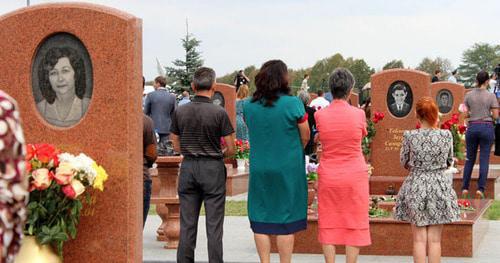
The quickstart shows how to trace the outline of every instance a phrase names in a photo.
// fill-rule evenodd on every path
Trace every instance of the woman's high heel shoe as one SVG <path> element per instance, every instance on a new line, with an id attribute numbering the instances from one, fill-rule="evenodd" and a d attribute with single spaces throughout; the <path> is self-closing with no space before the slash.
<path id="1" fill-rule="evenodd" d="M 464 190 L 466 189 L 462 190 L 462 199 L 468 199 L 469 198 L 469 194 L 468 190 Z"/>
<path id="2" fill-rule="evenodd" d="M 478 190 L 477 192 L 476 190 L 476 199 L 484 199 L 485 197 L 484 193 L 482 191 Z"/>

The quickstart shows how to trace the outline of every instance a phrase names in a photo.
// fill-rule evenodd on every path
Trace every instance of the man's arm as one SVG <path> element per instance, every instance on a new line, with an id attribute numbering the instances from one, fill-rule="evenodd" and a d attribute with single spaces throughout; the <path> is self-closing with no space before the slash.
<path id="1" fill-rule="evenodd" d="M 226 157 L 230 157 L 234 156 L 235 152 L 234 139 L 234 133 L 231 134 L 223 137 L 225 142 L 227 146 L 225 153 L 224 151 L 224 156 Z"/>
<path id="2" fill-rule="evenodd" d="M 180 141 L 179 136 L 173 133 L 170 133 L 170 140 L 172 141 L 173 145 L 174 151 L 179 153 L 181 152 L 180 145 Z"/>
<path id="3" fill-rule="evenodd" d="M 151 102 L 150 95 L 149 93 L 146 97 L 144 108 L 144 113 L 149 116 L 151 116 Z"/>
<path id="4" fill-rule="evenodd" d="M 301 141 L 304 149 L 306 147 L 310 139 L 310 131 L 309 126 L 307 121 L 305 121 L 301 123 L 298 123 L 298 125 Z"/>

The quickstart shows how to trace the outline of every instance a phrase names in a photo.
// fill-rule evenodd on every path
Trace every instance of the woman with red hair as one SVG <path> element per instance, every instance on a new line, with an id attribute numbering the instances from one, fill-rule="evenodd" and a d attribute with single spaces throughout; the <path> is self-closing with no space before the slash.
<path id="1" fill-rule="evenodd" d="M 452 179 L 444 172 L 452 165 L 453 151 L 453 140 L 451 132 L 447 130 L 438 129 L 438 107 L 430 97 L 424 97 L 417 102 L 416 113 L 422 128 L 404 132 L 403 140 L 400 155 L 401 164 L 409 171 L 409 175 L 404 182 L 398 194 L 395 210 L 395 219 L 410 222 L 412 226 L 413 238 L 413 254 L 415 263 L 426 262 L 426 253 L 429 258 L 429 262 L 440 262 L 441 252 L 441 236 L 443 225 L 459 220 L 459 210 L 456 194 L 452 186 Z"/>

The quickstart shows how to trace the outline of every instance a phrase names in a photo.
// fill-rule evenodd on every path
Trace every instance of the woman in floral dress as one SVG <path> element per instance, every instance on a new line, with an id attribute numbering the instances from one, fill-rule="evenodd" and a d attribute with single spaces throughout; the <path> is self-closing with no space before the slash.
<path id="1" fill-rule="evenodd" d="M 24 159 L 25 149 L 23 133 L 20 124 L 19 113 L 17 110 L 16 102 L 5 93 L 0 90 L 0 249 L 0 263 L 12 262 L 19 249 L 23 232 L 26 216 L 26 201 L 28 197 L 27 187 L 28 183 L 25 174 L 25 163 Z"/>
<path id="2" fill-rule="evenodd" d="M 444 171 L 452 165 L 453 151 L 453 138 L 449 130 L 442 130 L 437 128 L 438 121 L 438 107 L 430 97 L 424 97 L 417 102 L 416 112 L 422 128 L 404 132 L 400 156 L 401 164 L 410 171 L 399 192 L 395 209 L 395 219 L 410 222 L 412 226 L 413 238 L 413 254 L 415 263 L 426 262 L 426 253 L 429 257 L 429 262 L 440 262 L 441 252 L 441 236 L 443 225 L 459 220 L 459 209 L 456 194 L 452 186 L 452 179 Z"/>

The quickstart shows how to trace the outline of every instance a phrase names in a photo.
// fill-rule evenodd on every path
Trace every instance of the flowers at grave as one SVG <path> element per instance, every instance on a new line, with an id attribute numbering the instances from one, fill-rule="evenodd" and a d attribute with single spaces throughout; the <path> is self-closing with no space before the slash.
<path id="1" fill-rule="evenodd" d="M 461 160 L 465 159 L 464 148 L 465 150 L 465 134 L 467 127 L 464 125 L 459 124 L 459 114 L 456 113 L 452 115 L 451 119 L 450 119 L 446 121 L 441 125 L 441 129 L 451 130 L 449 131 L 452 133 L 453 139 L 453 149 L 455 158 Z"/>
<path id="2" fill-rule="evenodd" d="M 470 211 L 474 211 L 475 209 L 476 208 L 472 207 L 471 201 L 467 199 L 458 199 L 457 202 L 460 209 L 463 210 Z"/>
<path id="3" fill-rule="evenodd" d="M 306 173 L 307 180 L 308 182 L 312 182 L 317 181 L 318 177 L 317 169 L 318 169 L 319 164 L 314 163 L 310 162 L 306 164 L 306 168 L 307 174 Z"/>
<path id="4" fill-rule="evenodd" d="M 468 110 L 467 106 L 464 105 L 466 104 L 460 104 L 458 108 L 459 112 L 462 113 L 466 113 Z"/>
<path id="5" fill-rule="evenodd" d="M 48 244 L 56 247 L 61 257 L 64 242 L 76 238 L 77 227 L 84 202 L 90 204 L 91 189 L 104 190 L 104 183 L 108 177 L 107 172 L 92 159 L 84 154 L 74 155 L 62 152 L 54 146 L 49 144 L 27 144 L 27 150 L 26 161 L 29 178 L 29 186 L 30 196 L 28 204 L 28 218 L 25 229 L 25 234 L 35 236 L 40 245 Z"/>
<path id="6" fill-rule="evenodd" d="M 246 140 L 236 139 L 235 142 L 235 154 L 234 158 L 237 159 L 249 159 L 250 147 L 249 142 Z"/>
<path id="7" fill-rule="evenodd" d="M 375 124 L 376 124 L 384 119 L 385 115 L 383 112 L 375 112 L 373 117 L 373 121 L 372 119 L 367 119 L 367 136 L 364 137 L 362 141 L 362 150 L 364 155 L 366 156 L 370 155 L 371 151 L 371 150 L 370 146 L 376 133 L 376 131 Z"/>

